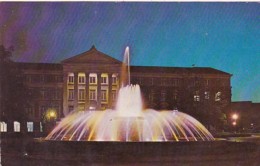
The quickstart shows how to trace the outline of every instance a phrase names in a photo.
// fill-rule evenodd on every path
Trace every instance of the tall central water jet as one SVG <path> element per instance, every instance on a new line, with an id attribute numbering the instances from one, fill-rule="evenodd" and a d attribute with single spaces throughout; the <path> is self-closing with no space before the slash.
<path id="1" fill-rule="evenodd" d="M 129 47 L 127 47 L 124 56 L 124 62 L 122 68 L 122 86 L 119 91 L 117 104 L 116 105 L 116 110 L 94 111 L 74 112 L 63 119 L 46 138 L 48 140 L 85 141 L 197 141 L 199 140 L 206 141 L 215 140 L 209 132 L 202 124 L 192 117 L 184 113 L 176 111 L 157 111 L 150 109 L 143 110 L 140 88 L 139 85 L 130 85 Z"/>
<path id="2" fill-rule="evenodd" d="M 123 64 L 122 63 L 121 79 L 121 83 L 122 83 L 121 87 L 123 87 L 127 85 L 130 85 L 130 56 L 129 47 L 127 46 L 125 50 Z"/>

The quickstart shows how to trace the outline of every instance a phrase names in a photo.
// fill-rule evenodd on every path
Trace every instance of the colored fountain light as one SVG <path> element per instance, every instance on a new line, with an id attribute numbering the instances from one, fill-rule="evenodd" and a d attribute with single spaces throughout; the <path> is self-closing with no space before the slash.
<path id="1" fill-rule="evenodd" d="M 77 141 L 210 141 L 215 139 L 208 130 L 198 121 L 189 115 L 176 110 L 172 111 L 158 111 L 151 109 L 143 109 L 141 94 L 139 85 L 130 85 L 129 69 L 128 67 L 127 76 L 123 75 L 125 80 L 122 80 L 123 84 L 119 91 L 118 98 L 116 105 L 116 109 L 114 110 L 109 109 L 104 111 L 88 111 L 74 112 L 70 114 L 61 121 L 46 138 L 46 140 Z M 125 53 L 126 59 L 128 63 L 124 62 L 124 65 L 129 64 L 129 49 L 127 46 Z"/>

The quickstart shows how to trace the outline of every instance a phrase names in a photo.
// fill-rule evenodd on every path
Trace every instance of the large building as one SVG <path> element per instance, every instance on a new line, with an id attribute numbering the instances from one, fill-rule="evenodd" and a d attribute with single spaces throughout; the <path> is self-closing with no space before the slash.
<path id="1" fill-rule="evenodd" d="M 108 108 L 114 108 L 118 92 L 122 82 L 122 62 L 98 51 L 94 46 L 89 50 L 83 53 L 64 60 L 60 63 L 55 64 L 37 63 L 17 63 L 24 78 L 25 83 L 29 90 L 38 95 L 30 102 L 26 109 L 33 125 L 33 130 L 40 131 L 42 119 L 46 116 L 46 111 L 53 110 L 58 120 L 73 111 L 104 110 Z M 143 97 L 144 107 L 159 110 L 172 110 L 176 109 L 191 114 L 200 120 L 207 119 L 218 110 L 225 111 L 231 103 L 231 89 L 230 80 L 232 75 L 228 73 L 215 69 L 206 67 L 162 67 L 140 66 L 130 66 L 131 76 L 131 83 L 140 85 Z"/>

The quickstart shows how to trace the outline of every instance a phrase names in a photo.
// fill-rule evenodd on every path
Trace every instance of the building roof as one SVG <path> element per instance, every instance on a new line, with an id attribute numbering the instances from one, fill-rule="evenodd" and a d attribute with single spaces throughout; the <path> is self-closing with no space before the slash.
<path id="1" fill-rule="evenodd" d="M 64 60 L 63 59 L 62 63 L 84 63 L 101 64 L 121 64 L 122 62 L 116 59 L 111 57 L 112 56 L 107 55 L 104 53 L 97 50 L 94 45 L 89 50 L 80 54 Z"/>
<path id="2" fill-rule="evenodd" d="M 151 73 L 163 73 L 180 74 L 219 74 L 224 75 L 231 76 L 231 74 L 213 68 L 207 67 L 173 67 L 169 67 L 151 66 L 131 66 L 130 71 L 131 69 L 131 72 Z"/>
<path id="3" fill-rule="evenodd" d="M 23 69 L 30 70 L 28 69 L 39 70 L 58 70 L 62 71 L 63 67 L 62 68 L 62 64 L 52 63 L 30 63 L 18 62 L 16 63 L 18 67 L 18 68 Z"/>
<path id="4" fill-rule="evenodd" d="M 62 70 L 62 65 L 63 64 L 70 63 L 74 64 L 77 63 L 84 63 L 97 65 L 102 64 L 122 64 L 122 62 L 108 55 L 97 50 L 94 45 L 89 49 L 89 50 L 80 54 L 64 60 L 60 64 L 50 63 L 17 63 L 21 68 L 26 69 L 48 70 Z M 144 73 L 157 73 L 182 74 L 216 74 L 228 76 L 232 76 L 232 74 L 219 70 L 209 67 L 172 67 L 150 66 L 131 66 L 130 68 L 131 72 Z"/>

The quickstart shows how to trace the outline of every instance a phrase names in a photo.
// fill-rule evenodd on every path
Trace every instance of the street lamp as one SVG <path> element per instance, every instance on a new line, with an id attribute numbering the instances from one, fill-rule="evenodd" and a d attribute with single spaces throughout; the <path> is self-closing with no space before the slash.
<path id="1" fill-rule="evenodd" d="M 237 124 L 235 120 L 233 123 L 232 121 L 232 125 L 235 126 L 237 126 L 235 125 Z"/>
<path id="2" fill-rule="evenodd" d="M 238 118 L 238 114 L 235 113 L 232 115 L 232 119 L 236 121 Z"/>
<path id="3" fill-rule="evenodd" d="M 237 120 L 239 117 L 237 113 L 234 113 L 234 115 L 233 113 L 231 117 L 233 122 L 232 121 L 232 125 L 234 126 L 235 133 L 237 128 L 236 125 L 237 127 Z"/>
<path id="4" fill-rule="evenodd" d="M 55 118 L 56 115 L 54 111 L 51 111 L 49 114 L 50 118 Z"/>

